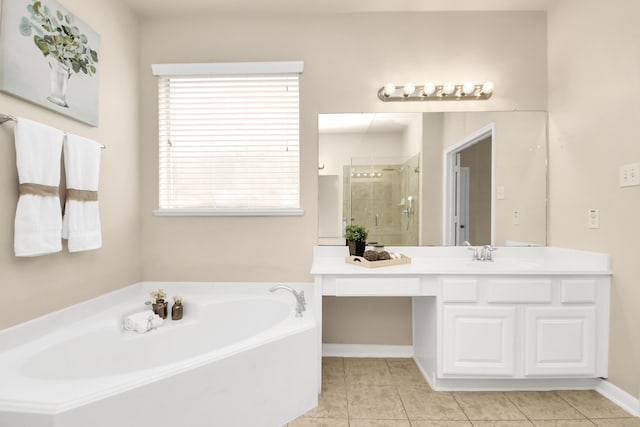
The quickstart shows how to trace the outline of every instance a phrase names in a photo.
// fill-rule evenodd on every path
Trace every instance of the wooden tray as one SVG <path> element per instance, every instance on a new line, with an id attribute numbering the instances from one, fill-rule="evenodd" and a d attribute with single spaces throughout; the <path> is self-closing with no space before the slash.
<path id="1" fill-rule="evenodd" d="M 363 257 L 353 256 L 349 256 L 345 258 L 345 262 L 351 264 L 365 267 L 370 268 L 375 268 L 389 266 L 405 264 L 411 264 L 411 258 L 401 254 L 401 258 L 397 259 L 384 260 L 376 261 L 368 261 Z"/>

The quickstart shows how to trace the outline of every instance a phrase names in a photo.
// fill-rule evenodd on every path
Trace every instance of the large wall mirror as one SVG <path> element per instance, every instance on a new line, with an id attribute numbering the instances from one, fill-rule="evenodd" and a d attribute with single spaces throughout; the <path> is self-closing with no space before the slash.
<path id="1" fill-rule="evenodd" d="M 344 229 L 349 224 L 364 225 L 369 231 L 369 240 L 392 246 L 437 245 L 461 245 L 465 240 L 474 245 L 494 244 L 498 246 L 547 245 L 547 112 L 445 112 L 441 113 L 372 113 L 320 114 L 318 118 L 319 128 L 319 245 L 344 245 Z"/>

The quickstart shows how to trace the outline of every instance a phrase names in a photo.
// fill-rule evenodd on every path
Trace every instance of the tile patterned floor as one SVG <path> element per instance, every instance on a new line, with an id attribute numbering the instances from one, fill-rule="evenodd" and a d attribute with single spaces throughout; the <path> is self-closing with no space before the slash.
<path id="1" fill-rule="evenodd" d="M 503 392 L 433 392 L 411 359 L 373 359 L 323 358 L 322 392 L 317 407 L 287 425 L 289 427 L 640 427 L 640 418 L 635 418 L 605 398 L 595 391 Z"/>

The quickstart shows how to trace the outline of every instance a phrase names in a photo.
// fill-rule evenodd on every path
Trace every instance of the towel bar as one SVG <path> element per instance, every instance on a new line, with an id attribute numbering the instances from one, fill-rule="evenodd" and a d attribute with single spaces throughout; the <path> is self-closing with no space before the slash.
<path id="1" fill-rule="evenodd" d="M 8 121 L 17 121 L 17 118 L 11 115 L 0 113 L 0 124 L 2 124 Z M 102 144 L 100 144 L 100 146 L 102 149 L 106 149 L 106 146 Z"/>

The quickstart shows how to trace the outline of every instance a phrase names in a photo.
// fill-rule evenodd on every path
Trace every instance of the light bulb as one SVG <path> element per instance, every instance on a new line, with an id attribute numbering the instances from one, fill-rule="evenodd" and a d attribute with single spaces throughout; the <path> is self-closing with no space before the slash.
<path id="1" fill-rule="evenodd" d="M 455 85 L 452 83 L 445 83 L 443 86 L 443 94 L 446 95 L 451 95 L 455 90 Z"/>
<path id="2" fill-rule="evenodd" d="M 406 98 L 407 97 L 411 95 L 415 92 L 415 85 L 412 83 L 406 83 L 403 88 L 403 94 Z"/>
<path id="3" fill-rule="evenodd" d="M 436 90 L 436 88 L 435 84 L 431 83 L 425 83 L 423 87 L 423 94 L 426 96 L 430 96 L 434 94 Z"/>
<path id="4" fill-rule="evenodd" d="M 493 92 L 494 86 L 493 82 L 489 81 L 483 84 L 481 91 L 482 94 L 489 94 Z"/>
<path id="5" fill-rule="evenodd" d="M 465 95 L 470 95 L 474 93 L 475 89 L 475 84 L 472 82 L 465 82 L 462 88 L 462 93 Z"/>
<path id="6" fill-rule="evenodd" d="M 383 92 L 384 96 L 388 97 L 394 94 L 394 93 L 396 89 L 395 85 L 393 83 L 389 83 L 385 85 L 384 88 Z"/>

